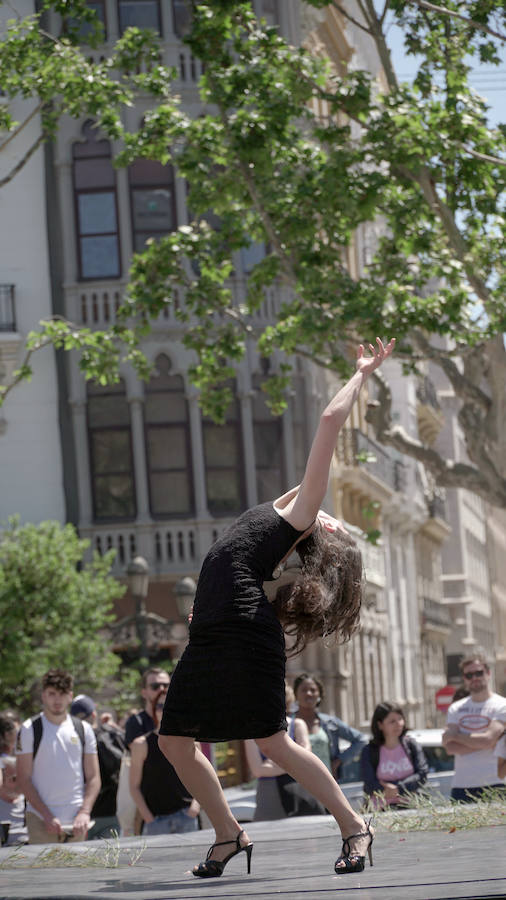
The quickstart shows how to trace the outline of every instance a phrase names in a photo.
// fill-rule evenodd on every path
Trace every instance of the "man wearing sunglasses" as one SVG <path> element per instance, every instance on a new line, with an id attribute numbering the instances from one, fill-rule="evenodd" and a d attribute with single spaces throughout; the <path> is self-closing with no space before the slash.
<path id="1" fill-rule="evenodd" d="M 478 653 L 462 659 L 459 665 L 464 681 L 469 691 L 469 696 L 452 703 L 448 711 L 447 728 L 443 735 L 443 745 L 449 754 L 455 754 L 455 772 L 451 793 L 452 799 L 464 802 L 475 802 L 488 790 L 493 789 L 506 794 L 506 785 L 498 780 L 497 767 L 497 759 L 494 753 L 495 745 L 504 732 L 506 724 L 506 699 L 490 690 L 490 670 L 487 661 L 483 655 Z"/>
<path id="2" fill-rule="evenodd" d="M 134 739 L 151 731 L 155 728 L 155 724 L 150 713 L 153 702 L 161 691 L 163 701 L 169 686 L 170 679 L 169 675 L 164 669 L 154 667 L 145 671 L 142 676 L 141 693 L 144 703 L 144 709 L 139 713 L 131 715 L 125 723 L 125 741 L 127 749 Z"/>

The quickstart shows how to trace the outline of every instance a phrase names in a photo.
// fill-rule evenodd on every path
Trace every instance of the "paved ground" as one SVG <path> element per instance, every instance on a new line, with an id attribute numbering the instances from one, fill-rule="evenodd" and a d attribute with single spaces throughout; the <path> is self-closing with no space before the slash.
<path id="1" fill-rule="evenodd" d="M 139 848 L 142 839 L 121 839 L 119 868 L 29 868 L 28 864 L 40 851 L 40 847 L 26 848 L 25 868 L 12 870 L 1 867 L 9 852 L 4 849 L 0 852 L 0 900 L 20 900 L 24 898 L 43 898 L 47 900 L 192 900 L 236 900 L 244 898 L 255 900 L 325 900 L 332 897 L 347 900 L 432 900 L 436 898 L 506 898 L 506 826 L 450 833 L 440 832 L 380 833 L 374 843 L 374 866 L 359 874 L 336 876 L 332 867 L 338 851 L 337 830 L 329 816 L 268 823 L 251 823 L 247 830 L 255 845 L 252 860 L 252 874 L 247 877 L 245 853 L 230 862 L 221 878 L 208 880 L 197 879 L 190 874 L 190 867 L 203 858 L 211 837 L 210 832 L 148 838 L 143 855 L 134 866 L 128 866 L 128 856 Z M 87 850 L 95 844 L 77 845 Z"/>

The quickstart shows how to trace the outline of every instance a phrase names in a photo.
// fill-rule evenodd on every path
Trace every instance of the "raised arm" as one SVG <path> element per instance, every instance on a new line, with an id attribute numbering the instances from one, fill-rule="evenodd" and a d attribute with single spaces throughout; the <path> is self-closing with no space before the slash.
<path id="1" fill-rule="evenodd" d="M 276 507 L 282 516 L 299 530 L 306 529 L 315 518 L 327 490 L 330 467 L 339 431 L 345 423 L 366 379 L 393 351 L 395 344 L 394 338 L 385 347 L 378 337 L 376 348 L 369 344 L 372 356 L 366 357 L 363 345 L 358 348 L 356 372 L 334 397 L 323 412 L 311 448 L 302 482 L 298 489 L 293 489 L 275 502 Z"/>

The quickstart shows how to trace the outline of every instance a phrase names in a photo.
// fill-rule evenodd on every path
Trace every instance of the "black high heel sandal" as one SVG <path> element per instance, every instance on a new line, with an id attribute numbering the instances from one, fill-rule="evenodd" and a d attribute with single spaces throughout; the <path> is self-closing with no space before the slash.
<path id="1" fill-rule="evenodd" d="M 364 821 L 366 830 L 350 836 L 343 840 L 341 855 L 336 861 L 335 866 L 335 870 L 336 874 L 347 874 L 353 872 L 362 872 L 365 867 L 365 857 L 352 852 L 349 842 L 355 838 L 369 836 L 369 844 L 367 848 L 367 852 L 369 857 L 370 866 L 373 866 L 372 855 L 372 845 L 374 837 L 370 830 L 372 819 L 367 822 Z M 345 862 L 345 866 L 337 866 L 341 862 Z"/>
<path id="2" fill-rule="evenodd" d="M 239 853 L 245 851 L 247 856 L 247 873 L 250 874 L 251 870 L 251 859 L 253 848 L 253 843 L 251 842 L 243 846 L 240 845 L 240 836 L 245 833 L 242 829 L 234 840 L 219 842 L 212 845 L 209 849 L 206 858 L 206 860 L 193 869 L 194 876 L 201 877 L 217 877 L 221 876 L 226 865 L 230 859 Z M 211 853 L 215 847 L 235 843 L 236 849 L 228 855 L 222 861 L 210 859 Z"/>

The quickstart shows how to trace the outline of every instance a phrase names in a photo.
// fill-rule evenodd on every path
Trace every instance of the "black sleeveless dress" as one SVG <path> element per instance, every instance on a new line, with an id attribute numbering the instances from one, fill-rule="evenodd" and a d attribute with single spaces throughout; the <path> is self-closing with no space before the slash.
<path id="1" fill-rule="evenodd" d="M 252 508 L 239 517 L 221 538 L 214 543 L 204 561 L 199 577 L 188 644 L 172 675 L 159 734 L 186 736 L 208 742 L 268 737 L 286 728 L 285 689 L 285 645 L 282 627 L 263 590 L 263 582 L 271 580 L 273 570 L 303 532 L 298 531 L 276 512 L 271 501 Z"/>

